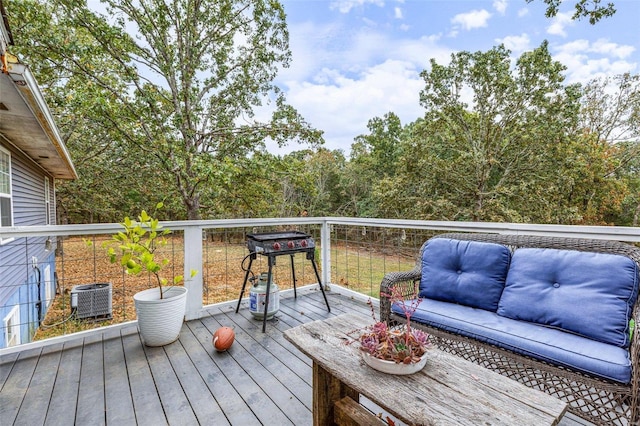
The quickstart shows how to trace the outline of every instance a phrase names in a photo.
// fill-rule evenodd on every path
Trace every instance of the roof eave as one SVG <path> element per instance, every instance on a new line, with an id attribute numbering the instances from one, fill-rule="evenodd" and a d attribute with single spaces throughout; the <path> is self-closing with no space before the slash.
<path id="1" fill-rule="evenodd" d="M 72 180 L 78 178 L 78 176 L 68 151 L 61 137 L 58 129 L 35 78 L 27 66 L 18 62 L 10 62 L 8 65 L 8 75 L 14 83 L 23 100 L 39 123 L 42 130 L 46 135 L 58 154 L 59 160 L 63 162 L 65 171 L 54 173 L 55 178 Z"/>

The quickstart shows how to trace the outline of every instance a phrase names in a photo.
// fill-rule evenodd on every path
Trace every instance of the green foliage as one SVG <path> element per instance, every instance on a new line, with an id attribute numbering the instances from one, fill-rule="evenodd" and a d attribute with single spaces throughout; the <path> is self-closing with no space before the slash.
<path id="1" fill-rule="evenodd" d="M 577 19 L 588 18 L 589 22 L 593 25 L 602 19 L 611 16 L 616 13 L 615 5 L 611 2 L 607 2 L 606 5 L 602 5 L 602 0 L 578 0 L 574 6 L 575 10 L 572 19 Z M 545 15 L 548 17 L 553 17 L 557 15 L 560 5 L 565 0 L 543 0 L 547 7 Z M 525 0 L 529 3 L 533 2 L 535 0 Z"/>
<path id="2" fill-rule="evenodd" d="M 551 58 L 546 42 L 516 59 L 502 45 L 485 52 L 457 52 L 447 66 L 434 62 L 422 74 L 425 85 L 419 96 L 425 114 L 404 126 L 393 112 L 369 120 L 367 133 L 356 137 L 348 160 L 342 152 L 319 148 L 322 134 L 306 123 L 272 83 L 278 69 L 291 61 L 284 11 L 279 2 L 262 0 L 207 0 L 197 5 L 190 0 L 103 1 L 107 14 L 96 13 L 77 0 L 4 0 L 16 43 L 12 48 L 35 72 L 81 179 L 57 184 L 57 210 L 66 222 L 116 222 L 124 215 L 134 217 L 142 206 L 164 201 L 160 219 L 296 216 L 305 209 L 310 216 L 345 216 L 583 224 L 637 225 L 640 217 L 640 144 L 640 76 L 628 74 L 596 80 L 582 87 L 563 83 L 564 66 Z M 579 0 L 574 19 L 598 20 L 614 13 L 613 5 Z M 265 141 L 310 143 L 312 147 L 280 157 L 266 152 Z M 273 113 L 269 120 L 257 121 L 254 112 L 270 103 Z M 548 17 L 557 14 L 562 0 L 545 0 Z"/>
<path id="3" fill-rule="evenodd" d="M 69 93 L 71 98 L 56 103 L 58 113 L 69 117 L 69 138 L 79 134 L 85 139 L 78 142 L 75 156 L 87 160 L 83 177 L 130 174 L 132 163 L 145 175 L 127 194 L 128 205 L 141 204 L 157 197 L 146 192 L 143 183 L 160 174 L 167 199 L 180 199 L 185 219 L 201 218 L 203 194 L 223 191 L 225 183 L 220 174 L 229 169 L 228 165 L 263 150 L 266 138 L 281 144 L 291 141 L 320 144 L 322 133 L 310 127 L 272 83 L 279 68 L 288 66 L 290 59 L 285 15 L 281 3 L 271 0 L 208 0 L 197 3 L 190 0 L 136 2 L 128 0 L 102 0 L 106 13 L 97 12 L 78 0 L 51 0 L 41 3 L 28 0 L 11 0 L 7 8 L 17 22 L 31 22 L 32 15 L 38 15 L 33 24 L 19 41 L 16 48 L 28 63 L 43 63 L 35 71 L 47 77 L 53 87 L 61 87 L 59 94 Z M 268 107 L 274 112 L 268 121 L 256 121 L 254 109 Z M 72 183 L 69 193 L 67 211 L 84 208 L 82 202 L 70 195 L 76 189 Z M 109 192 L 108 200 L 116 201 L 116 193 L 97 180 L 92 184 Z M 110 153 L 94 163 L 92 153 Z M 72 115 L 79 117 L 81 126 L 75 127 Z M 122 158 L 113 154 L 122 150 Z M 124 157 L 128 164 L 119 164 Z"/>
<path id="4" fill-rule="evenodd" d="M 552 60 L 545 41 L 539 48 L 524 53 L 511 68 L 510 52 L 501 45 L 486 52 L 462 52 L 454 54 L 449 65 L 443 66 L 431 60 L 431 71 L 424 71 L 425 88 L 421 93 L 421 103 L 426 108 L 425 120 L 415 125 L 413 135 L 419 138 L 412 142 L 405 160 L 421 162 L 411 168 L 417 172 L 422 172 L 431 184 L 421 196 L 430 199 L 430 210 L 449 204 L 454 210 L 438 214 L 452 220 L 497 221 L 528 221 L 541 216 L 541 211 L 527 211 L 530 207 L 540 205 L 539 197 L 555 178 L 556 170 L 553 160 L 562 156 L 569 136 L 575 127 L 578 104 L 573 88 L 562 86 L 564 66 Z M 552 150 L 559 151 L 553 158 L 546 155 Z"/>
<path id="5" fill-rule="evenodd" d="M 618 166 L 615 171 L 615 177 L 617 181 L 624 185 L 626 189 L 626 194 L 623 199 L 617 216 L 611 220 L 614 224 L 629 226 L 640 226 L 640 140 L 617 143 L 616 146 L 615 157 Z"/>
<path id="6" fill-rule="evenodd" d="M 596 81 L 584 88 L 563 84 L 562 65 L 552 60 L 545 44 L 524 54 L 511 66 L 510 52 L 500 46 L 487 52 L 463 52 L 453 55 L 450 65 L 443 66 L 432 61 L 431 70 L 423 72 L 425 87 L 421 94 L 426 116 L 406 126 L 399 134 L 397 162 L 393 165 L 394 173 L 373 179 L 368 194 L 368 205 L 373 212 L 370 216 L 415 219 L 584 224 L 631 224 L 637 216 L 637 168 L 631 167 L 640 152 L 637 144 L 611 144 L 612 134 L 638 139 L 638 87 L 634 76 L 620 76 L 615 79 L 619 91 L 610 93 L 611 84 Z M 360 139 L 354 146 L 352 162 L 360 162 L 359 171 L 371 179 L 373 159 Z M 368 139 L 376 138 L 373 130 Z"/>
<path id="7" fill-rule="evenodd" d="M 119 263 L 124 269 L 127 274 L 136 275 L 143 273 L 148 273 L 154 276 L 160 292 L 160 297 L 163 298 L 163 287 L 169 283 L 168 279 L 162 276 L 162 270 L 170 262 L 165 258 L 158 260 L 155 252 L 168 244 L 166 236 L 170 234 L 170 230 L 164 228 L 159 224 L 159 220 L 151 216 L 143 209 L 137 220 L 133 220 L 126 216 L 121 224 L 124 229 L 112 236 L 112 245 L 108 246 L 107 251 L 111 263 Z M 184 276 L 176 276 L 171 280 L 174 285 L 180 284 L 183 280 Z M 156 204 L 156 210 L 163 208 L 163 203 Z M 191 270 L 191 277 L 196 275 L 197 271 Z"/>

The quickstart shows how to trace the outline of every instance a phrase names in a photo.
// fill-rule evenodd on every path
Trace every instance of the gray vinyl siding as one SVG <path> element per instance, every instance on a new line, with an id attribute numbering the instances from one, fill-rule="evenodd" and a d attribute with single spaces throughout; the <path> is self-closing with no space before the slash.
<path id="1" fill-rule="evenodd" d="M 44 171 L 37 167 L 32 161 L 10 147 L 4 147 L 11 152 L 11 173 L 13 216 L 13 226 L 23 226 L 46 225 L 46 218 L 44 195 Z M 48 257 L 49 253 L 45 251 L 44 245 L 46 238 L 18 238 L 0 245 L 0 306 L 2 306 L 19 287 L 27 282 L 28 278 L 34 271 L 31 263 L 34 256 L 39 263 Z M 50 195 L 53 199 L 53 182 L 50 178 Z M 56 223 L 54 218 L 51 223 Z M 51 200 L 51 205 L 55 202 Z"/>
<path id="2" fill-rule="evenodd" d="M 21 226 L 46 225 L 46 215 L 44 197 L 44 174 L 28 167 L 28 164 L 17 156 L 12 156 L 12 178 L 14 226 Z"/>

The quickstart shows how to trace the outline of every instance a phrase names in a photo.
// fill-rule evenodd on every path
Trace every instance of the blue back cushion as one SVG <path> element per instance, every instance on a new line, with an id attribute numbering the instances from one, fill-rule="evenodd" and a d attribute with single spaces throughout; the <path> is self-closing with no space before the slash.
<path id="1" fill-rule="evenodd" d="M 609 254 L 564 250 L 523 248 L 515 251 L 505 287 L 500 300 L 497 313 L 503 316 L 567 330 L 592 339 L 622 347 L 629 347 L 629 322 L 633 307 L 638 294 L 638 268 L 636 263 L 625 256 Z"/>
<path id="2" fill-rule="evenodd" d="M 509 249 L 505 246 L 499 244 L 439 238 L 435 238 L 428 241 L 423 252 L 422 263 L 422 275 L 420 285 L 420 297 L 449 302 L 492 311 L 496 311 L 500 297 L 504 287 L 511 256 Z"/>

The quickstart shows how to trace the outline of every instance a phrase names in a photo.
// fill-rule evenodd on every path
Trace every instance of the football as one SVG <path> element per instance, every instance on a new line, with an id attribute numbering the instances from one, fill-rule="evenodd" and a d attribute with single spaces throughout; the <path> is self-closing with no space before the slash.
<path id="1" fill-rule="evenodd" d="M 233 329 L 229 327 L 222 327 L 217 329 L 213 335 L 213 345 L 215 349 L 219 352 L 223 352 L 230 348 L 234 341 L 235 337 L 235 333 Z"/>

